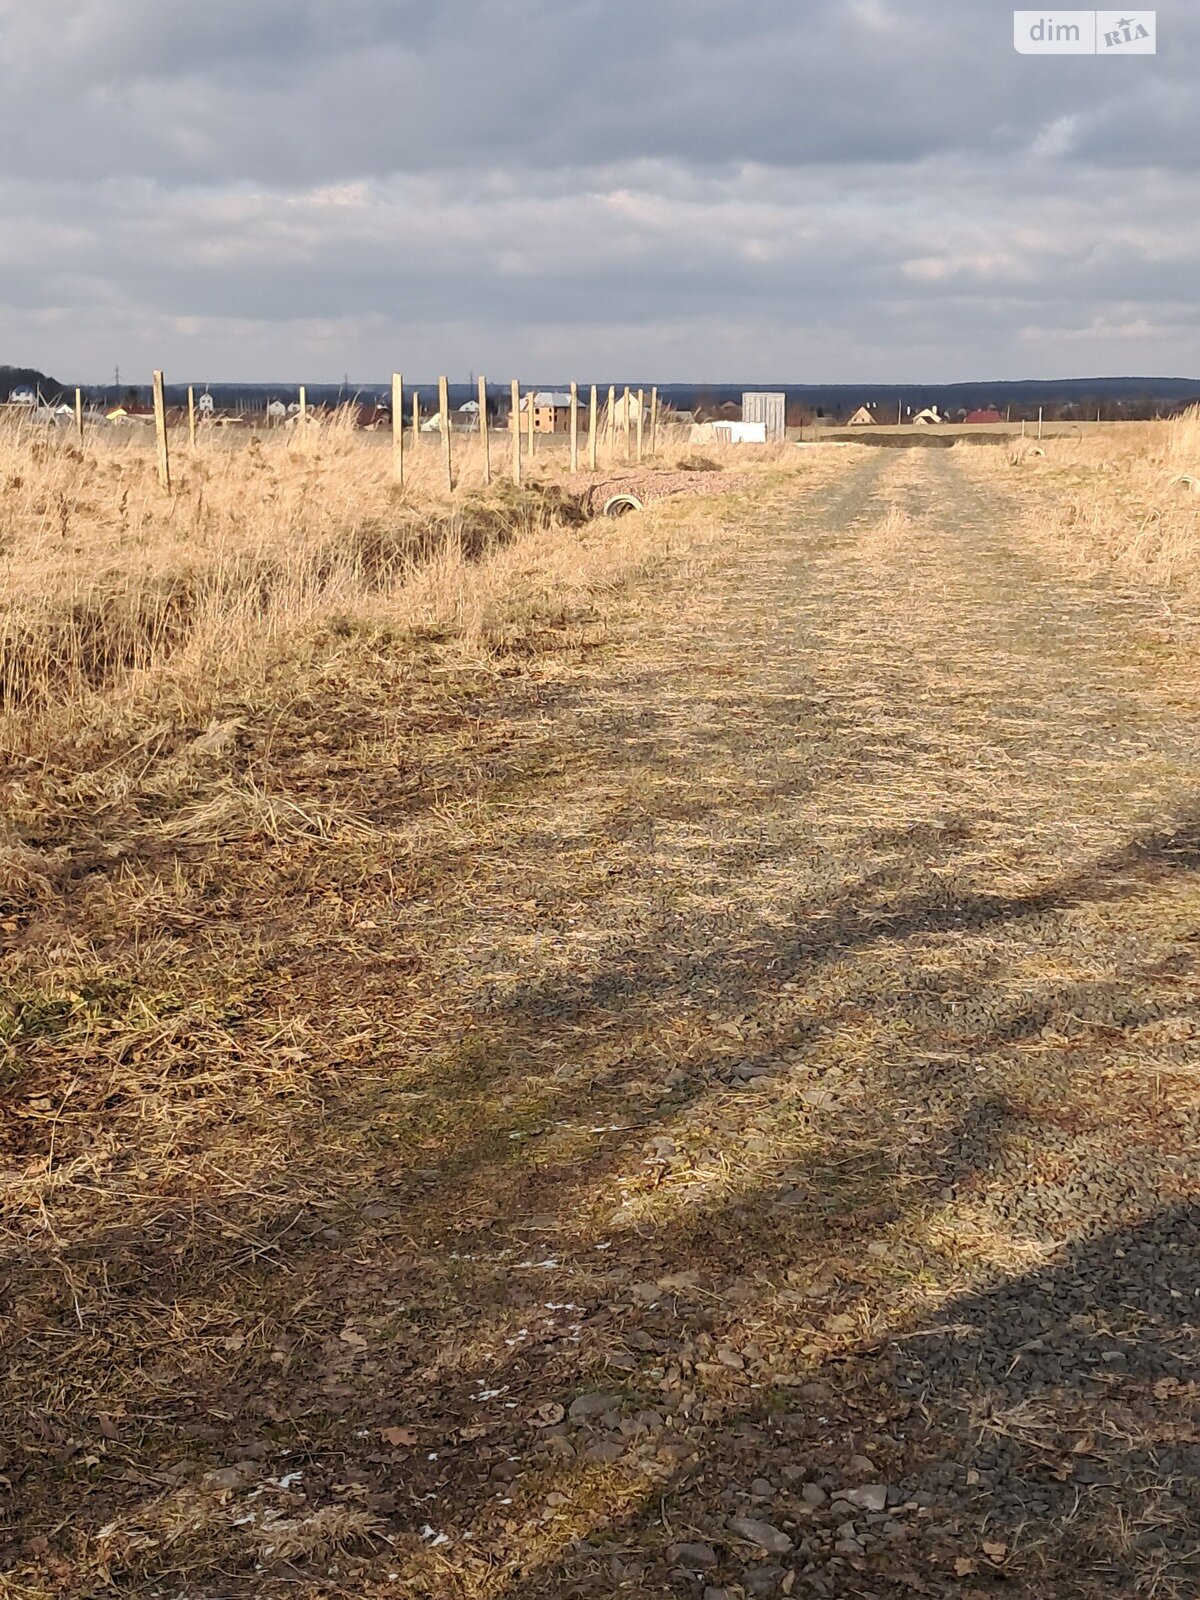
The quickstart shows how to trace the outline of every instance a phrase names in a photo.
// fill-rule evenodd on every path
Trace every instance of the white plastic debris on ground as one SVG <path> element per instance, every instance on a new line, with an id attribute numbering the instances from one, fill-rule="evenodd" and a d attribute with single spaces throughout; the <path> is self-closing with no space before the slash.
<path id="1" fill-rule="evenodd" d="M 765 444 L 767 440 L 765 422 L 720 421 L 693 425 L 689 441 L 694 444 L 704 443 Z"/>

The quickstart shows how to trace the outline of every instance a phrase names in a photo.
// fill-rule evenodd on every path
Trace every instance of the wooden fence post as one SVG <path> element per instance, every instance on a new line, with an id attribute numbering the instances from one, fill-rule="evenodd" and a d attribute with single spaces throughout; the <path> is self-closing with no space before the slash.
<path id="1" fill-rule="evenodd" d="M 644 390 L 638 389 L 637 394 L 638 411 L 636 417 L 636 458 L 639 466 L 643 461 L 644 409 Z"/>
<path id="2" fill-rule="evenodd" d="M 520 389 L 518 380 L 513 380 L 511 386 L 511 408 L 510 423 L 512 434 L 512 477 L 514 485 L 519 487 L 521 483 L 521 441 L 520 418 Z"/>
<path id="3" fill-rule="evenodd" d="M 194 386 L 188 385 L 188 413 L 189 447 L 194 450 L 197 442 L 196 431 L 196 411 Z"/>
<path id="4" fill-rule="evenodd" d="M 1040 406 L 1038 414 L 1038 439 L 1041 440 L 1043 436 L 1043 422 L 1044 408 Z"/>
<path id="5" fill-rule="evenodd" d="M 446 476 L 447 489 L 452 492 L 454 486 L 452 466 L 452 451 L 450 429 L 450 419 L 448 399 L 448 379 L 443 375 L 439 380 L 439 415 L 443 454 Z"/>
<path id="6" fill-rule="evenodd" d="M 659 396 L 657 387 L 653 387 L 651 393 L 650 426 L 650 451 L 651 457 L 655 457 L 657 450 L 659 411 Z"/>
<path id="7" fill-rule="evenodd" d="M 627 463 L 631 460 L 632 438 L 630 423 L 631 398 L 630 389 L 626 386 L 623 393 L 623 431 L 625 459 Z"/>
<path id="8" fill-rule="evenodd" d="M 535 421 L 535 391 L 529 391 L 526 395 L 526 400 L 528 419 L 528 453 L 531 459 L 534 455 L 536 450 Z"/>
<path id="9" fill-rule="evenodd" d="M 480 424 L 480 432 L 483 454 L 483 483 L 486 488 L 491 482 L 489 421 L 488 416 L 486 379 L 481 375 L 478 380 L 478 399 Z"/>
<path id="10" fill-rule="evenodd" d="M 78 441 L 82 444 L 84 433 L 82 395 L 81 389 L 77 387 L 75 391 L 75 422 Z"/>
<path id="11" fill-rule="evenodd" d="M 577 474 L 579 466 L 579 421 L 578 388 L 577 382 L 572 381 L 570 385 L 570 471 L 572 475 Z"/>
<path id="12" fill-rule="evenodd" d="M 308 418 L 307 395 L 306 386 L 299 386 L 298 397 L 298 406 L 299 404 L 298 416 L 299 426 L 303 427 L 307 422 Z"/>
<path id="13" fill-rule="evenodd" d="M 420 430 L 420 407 L 419 392 L 414 388 L 412 404 L 412 443 L 415 450 L 419 444 Z"/>
<path id="14" fill-rule="evenodd" d="M 616 438 L 615 386 L 610 385 L 608 390 L 607 407 L 606 443 L 609 459 L 615 454 Z"/>
<path id="15" fill-rule="evenodd" d="M 160 485 L 166 493 L 170 493 L 171 483 L 169 452 L 167 434 L 164 383 L 162 370 L 155 370 L 153 376 L 153 394 L 154 416 L 157 441 L 158 473 Z"/>
<path id="16" fill-rule="evenodd" d="M 392 373 L 392 405 L 391 409 L 393 456 L 393 474 L 396 483 L 403 489 L 404 483 L 404 391 L 402 374 Z"/>
<path id="17" fill-rule="evenodd" d="M 589 461 L 589 468 L 594 473 L 597 469 L 598 427 L 598 396 L 596 387 L 593 383 L 590 390 L 588 455 Z"/>

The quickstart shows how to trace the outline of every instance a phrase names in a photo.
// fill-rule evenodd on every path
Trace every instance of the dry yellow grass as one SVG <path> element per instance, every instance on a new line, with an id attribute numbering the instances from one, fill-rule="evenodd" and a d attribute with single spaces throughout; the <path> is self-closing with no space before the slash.
<path id="1" fill-rule="evenodd" d="M 394 1028 L 437 1022 L 439 998 L 410 989 L 433 923 L 375 958 L 373 930 L 431 899 L 467 895 L 485 799 L 537 792 L 539 757 L 523 736 L 541 698 L 577 693 L 580 668 L 607 639 L 614 609 L 629 619 L 652 594 L 650 575 L 709 564 L 722 526 L 673 512 L 583 523 L 559 453 L 538 452 L 526 490 L 469 488 L 481 462 L 455 440 L 463 487 L 451 502 L 440 492 L 437 441 L 410 458 L 405 496 L 391 485 L 388 443 L 335 427 L 178 452 L 174 498 L 159 493 L 147 439 L 105 435 L 87 443 L 8 435 L 0 443 L 11 496 L 4 574 L 3 830 L 0 834 L 0 1089 L 4 1096 L 0 1217 L 8 1259 L 23 1263 L 22 1325 L 5 1349 L 47 1417 L 104 1410 L 109 1443 L 157 1434 L 142 1401 L 177 1388 L 160 1361 L 230 1378 L 277 1342 L 277 1309 L 250 1310 L 247 1279 L 276 1257 L 264 1206 L 327 1208 L 326 1184 L 303 1175 L 297 1157 L 319 1147 L 338 1188 L 361 1170 L 359 1152 L 327 1120 L 330 1099 L 386 1082 L 378 1054 Z M 310 1559 L 371 1538 L 372 1514 L 338 1503 L 294 1513 L 283 1489 L 256 1524 L 163 1482 L 128 1515 L 97 1519 L 73 1546 L 71 1577 L 131 1586 L 146 1572 L 183 1574 L 259 1544 L 265 1561 Z M 126 1321 L 110 1247 L 131 1230 L 146 1251 L 182 1223 L 187 1240 L 166 1258 L 204 1279 L 162 1301 L 155 1290 Z M 58 1584 L 35 1542 L 22 1566 L 19 1541 L 38 1526 L 27 1509 L 0 1582 L 47 1594 Z M 39 1333 L 67 1295 L 72 1359 L 49 1361 Z M 488 1132 L 493 1113 L 463 1084 L 464 1145 Z M 92 1341 L 103 1323 L 124 1352 L 108 1361 Z M 811 456 L 796 464 L 813 481 L 823 474 Z"/>
<path id="2" fill-rule="evenodd" d="M 343 612 L 300 611 L 211 704 L 175 657 L 39 711 L 45 741 L 9 762 L 2 1225 L 15 1315 L 3 1331 L 16 1512 L 0 1543 L 0 1567 L 15 1592 L 419 1597 L 699 1593 L 673 1552 L 680 1541 L 712 1542 L 702 1583 L 799 1597 L 888 1591 L 899 1572 L 950 1595 L 997 1572 L 1030 1595 L 1189 1594 L 1187 1504 L 1161 1512 L 1173 1471 L 1123 1443 L 1191 1425 L 1192 1398 L 1170 1362 L 1193 1306 L 1196 1173 L 1194 715 L 1178 666 L 1143 653 L 1147 615 L 1111 584 L 1067 576 L 1057 538 L 1031 554 L 1014 524 L 1042 503 L 1033 477 L 986 453 L 1008 488 L 968 480 L 986 452 L 808 451 L 739 502 L 574 528 L 543 518 L 466 560 L 440 546 Z M 865 1483 L 863 1460 L 903 1494 L 894 1540 L 860 1517 L 861 1549 L 839 1547 L 851 1510 L 801 1501 L 804 1482 Z M 782 1578 L 730 1522 L 745 1513 L 787 1529 Z M 1136 1544 L 1145 1510 L 1170 1546 Z M 1112 1491 L 1076 1473 L 1100 1460 Z"/>
<path id="3" fill-rule="evenodd" d="M 389 439 L 359 434 L 346 416 L 268 435 L 217 435 L 193 450 L 175 443 L 175 494 L 166 497 L 157 484 L 152 446 L 144 433 L 94 432 L 81 447 L 62 434 L 34 434 L 15 424 L 0 428 L 0 478 L 6 491 L 6 525 L 0 555 L 0 750 L 37 748 L 42 711 L 58 724 L 76 707 L 90 724 L 122 695 L 180 706 L 199 705 L 260 673 L 280 642 L 325 617 L 371 614 L 483 636 L 493 618 L 495 595 L 513 576 L 502 564 L 479 563 L 520 538 L 579 525 L 590 478 L 567 479 L 563 440 L 545 441 L 524 465 L 526 489 L 518 491 L 507 481 L 508 459 L 492 440 L 493 486 L 483 489 L 483 450 L 477 437 L 454 437 L 455 493 L 447 496 L 440 442 L 436 437 L 408 447 L 404 491 L 394 483 Z M 559 594 L 588 581 L 569 532 L 556 553 L 543 541 L 535 559 L 549 562 L 546 579 Z M 667 430 L 654 470 L 692 459 L 687 447 Z M 601 464 L 606 472 L 624 470 L 620 449 Z M 759 468 L 780 462 L 783 452 L 758 452 Z M 708 451 L 714 466 L 733 463 L 729 450 Z"/>
<path id="4" fill-rule="evenodd" d="M 1034 536 L 1051 542 L 1083 571 L 1117 570 L 1126 577 L 1183 593 L 1200 594 L 1200 407 L 1169 421 L 1096 427 L 1075 436 L 1022 441 L 986 449 L 967 444 L 956 447 L 976 472 L 999 482 L 1011 482 L 1013 473 L 1020 475 L 1024 488 L 1040 491 Z"/>
<path id="5" fill-rule="evenodd" d="M 158 487 L 152 441 L 145 433 L 93 432 L 82 446 L 64 434 L 0 427 L 0 474 L 7 487 L 7 522 L 0 554 L 0 761 L 5 765 L 0 825 L 0 912 L 22 920 L 32 904 L 50 903 L 85 861 L 117 863 L 152 837 L 176 851 L 218 841 L 327 842 L 372 832 L 344 801 L 275 793 L 269 771 L 229 771 L 247 725 L 286 718 L 290 700 L 343 693 L 348 704 L 421 671 L 487 685 L 525 658 L 598 644 L 612 603 L 639 577 L 686 546 L 669 516 L 590 521 L 591 502 L 622 464 L 570 478 L 563 440 L 541 441 L 518 489 L 506 480 L 507 462 L 492 437 L 492 485 L 484 489 L 482 442 L 454 437 L 455 492 L 447 494 L 439 439 L 408 446 L 404 489 L 394 483 L 390 438 L 359 433 L 344 416 L 268 435 L 210 435 L 194 451 L 175 438 L 173 495 Z M 711 492 L 730 481 L 729 473 L 671 471 L 688 454 L 669 430 L 648 477 Z M 788 458 L 782 451 L 752 452 L 751 470 L 771 474 Z M 364 760 L 386 759 L 378 729 Z M 729 451 L 716 451 L 716 466 L 734 464 Z"/>
<path id="6" fill-rule="evenodd" d="M 3 686 L 4 743 L 18 743 L 14 721 L 29 729 L 31 712 L 81 705 L 96 714 L 95 692 L 144 694 L 151 684 L 184 700 L 253 675 L 277 643 L 323 615 L 359 613 L 395 591 L 432 560 L 459 567 L 540 521 L 551 521 L 556 506 L 497 487 L 486 497 L 463 492 L 447 503 L 433 492 L 440 468 L 434 446 L 410 453 L 409 482 L 403 495 L 392 481 L 390 454 L 381 440 L 360 436 L 341 419 L 291 434 L 226 438 L 175 454 L 175 494 L 166 497 L 157 486 L 152 452 L 144 436 L 94 435 L 80 448 L 58 436 L 35 438 L 12 428 L 0 434 L 0 470 L 7 489 L 8 520 L 0 564 L 0 682 Z M 465 460 L 462 481 L 479 480 Z"/>
<path id="7" fill-rule="evenodd" d="M 454 438 L 455 493 L 447 494 L 439 440 L 408 447 L 404 490 L 394 482 L 389 438 L 358 433 L 345 416 L 294 431 L 209 437 L 193 451 L 175 441 L 173 495 L 158 486 L 152 442 L 144 433 L 94 432 L 81 447 L 71 436 L 0 427 L 0 480 L 6 485 L 6 528 L 0 548 L 0 759 L 10 765 L 0 820 L 0 897 L 15 905 L 47 883 L 49 852 L 28 845 L 55 818 L 101 818 L 149 783 L 179 791 L 176 746 L 189 748 L 193 766 L 231 744 L 243 701 L 272 696 L 268 680 L 281 664 L 372 631 L 413 639 L 452 640 L 465 659 L 485 660 L 546 636 L 565 640 L 602 630 L 606 600 L 670 550 L 673 540 L 659 519 L 638 517 L 588 526 L 592 499 L 615 468 L 569 479 L 562 441 L 544 442 L 515 488 L 492 440 L 492 485 L 483 488 L 483 446 L 477 438 Z M 162 822 L 164 837 L 195 842 L 206 830 L 327 833 L 332 823 L 277 806 L 252 786 L 220 794 L 205 793 Z M 675 478 L 711 490 L 729 476 L 698 471 Z M 652 476 L 678 460 L 682 450 L 667 437 Z M 760 451 L 757 470 L 773 470 L 781 453 Z"/>

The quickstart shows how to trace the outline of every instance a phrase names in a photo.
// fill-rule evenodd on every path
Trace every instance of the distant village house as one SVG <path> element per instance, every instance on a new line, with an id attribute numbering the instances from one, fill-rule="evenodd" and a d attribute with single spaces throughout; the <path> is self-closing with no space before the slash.
<path id="1" fill-rule="evenodd" d="M 522 396 L 520 404 L 520 412 L 527 422 L 531 403 L 533 410 L 533 427 L 535 433 L 546 434 L 568 432 L 570 427 L 570 397 L 568 393 L 538 391 Z"/>

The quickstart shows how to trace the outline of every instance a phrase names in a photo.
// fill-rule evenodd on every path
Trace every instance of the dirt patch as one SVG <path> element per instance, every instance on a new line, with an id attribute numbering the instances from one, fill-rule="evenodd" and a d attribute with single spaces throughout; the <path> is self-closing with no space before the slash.
<path id="1" fill-rule="evenodd" d="M 646 505 L 682 496 L 716 497 L 747 492 L 762 483 L 761 475 L 716 467 L 699 469 L 670 470 L 665 468 L 612 470 L 599 475 L 587 488 L 587 503 L 595 515 L 610 498 L 619 494 L 634 494 Z"/>

